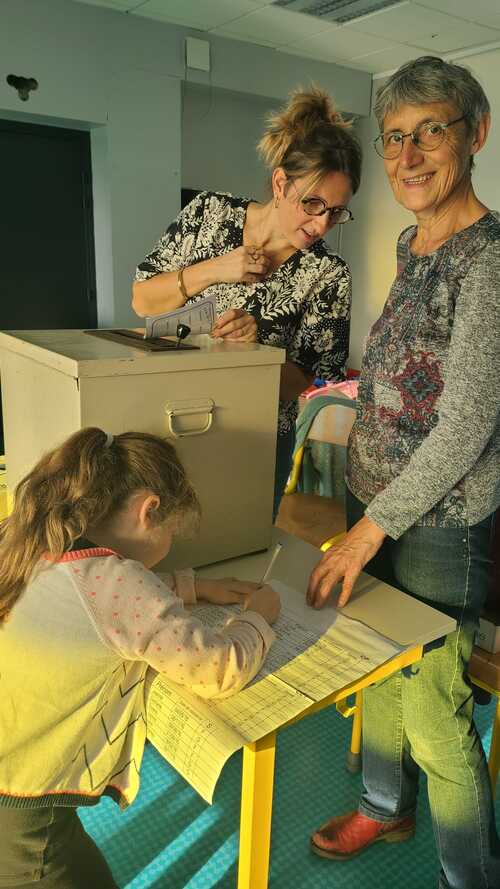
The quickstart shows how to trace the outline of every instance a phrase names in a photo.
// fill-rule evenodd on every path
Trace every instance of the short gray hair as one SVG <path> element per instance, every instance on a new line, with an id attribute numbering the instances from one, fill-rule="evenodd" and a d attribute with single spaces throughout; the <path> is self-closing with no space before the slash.
<path id="1" fill-rule="evenodd" d="M 490 109 L 489 102 L 481 85 L 469 70 L 462 66 L 446 62 L 439 57 L 429 56 L 422 56 L 403 65 L 383 84 L 377 92 L 374 110 L 381 132 L 386 115 L 395 111 L 403 105 L 420 105 L 439 102 L 452 102 L 460 113 L 466 118 L 467 125 L 472 129 Z"/>

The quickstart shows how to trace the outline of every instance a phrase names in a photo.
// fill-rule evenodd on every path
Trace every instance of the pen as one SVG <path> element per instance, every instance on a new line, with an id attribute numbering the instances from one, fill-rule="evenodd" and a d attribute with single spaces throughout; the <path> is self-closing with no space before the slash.
<path id="1" fill-rule="evenodd" d="M 260 585 L 263 586 L 269 578 L 271 571 L 278 556 L 282 548 L 282 543 L 277 543 L 274 549 L 270 560 L 260 582 Z"/>

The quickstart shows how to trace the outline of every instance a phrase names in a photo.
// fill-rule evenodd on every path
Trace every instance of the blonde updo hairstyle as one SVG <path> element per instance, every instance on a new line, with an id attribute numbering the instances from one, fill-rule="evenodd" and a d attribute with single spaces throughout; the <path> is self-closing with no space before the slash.
<path id="1" fill-rule="evenodd" d="M 352 131 L 352 122 L 345 121 L 329 95 L 319 87 L 313 86 L 308 90 L 298 89 L 292 92 L 287 105 L 268 116 L 265 132 L 258 144 L 257 149 L 267 167 L 272 171 L 279 167 L 283 169 L 288 179 L 306 178 L 306 186 L 302 192 L 301 197 L 312 190 L 324 176 L 332 172 L 341 172 L 349 177 L 354 195 L 359 188 L 361 173 L 362 153 L 360 143 Z"/>

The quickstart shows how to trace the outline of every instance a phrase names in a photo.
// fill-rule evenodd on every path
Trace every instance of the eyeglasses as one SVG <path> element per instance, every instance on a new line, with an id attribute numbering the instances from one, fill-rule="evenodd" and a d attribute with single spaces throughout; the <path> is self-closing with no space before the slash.
<path id="1" fill-rule="evenodd" d="M 458 118 L 447 123 L 436 121 L 425 122 L 416 127 L 412 132 L 406 133 L 395 131 L 380 134 L 373 142 L 375 150 L 380 157 L 387 159 L 396 159 L 402 152 L 405 138 L 410 138 L 413 144 L 423 151 L 433 151 L 441 145 L 445 137 L 447 129 L 451 126 L 467 118 L 466 114 Z"/>
<path id="2" fill-rule="evenodd" d="M 328 212 L 331 224 L 343 224 L 354 220 L 353 213 L 347 208 L 342 206 L 338 206 L 329 207 L 323 199 L 314 197 L 310 198 L 299 198 L 301 204 L 306 214 L 312 216 L 322 216 Z M 293 179 L 291 179 L 297 194 L 299 196 L 297 188 Z"/>

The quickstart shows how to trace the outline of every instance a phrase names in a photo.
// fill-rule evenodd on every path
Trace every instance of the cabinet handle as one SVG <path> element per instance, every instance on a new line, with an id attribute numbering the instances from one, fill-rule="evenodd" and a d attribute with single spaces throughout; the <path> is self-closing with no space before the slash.
<path id="1" fill-rule="evenodd" d="M 207 399 L 202 403 L 199 402 L 195 404 L 181 403 L 176 407 L 168 407 L 167 405 L 165 409 L 169 430 L 172 436 L 177 439 L 189 436 L 200 435 L 208 432 L 211 427 L 213 418 L 213 413 L 215 405 L 212 399 Z M 175 419 L 184 416 L 190 416 L 196 414 L 205 415 L 205 421 L 203 425 L 197 428 L 181 432 L 174 428 Z"/>

